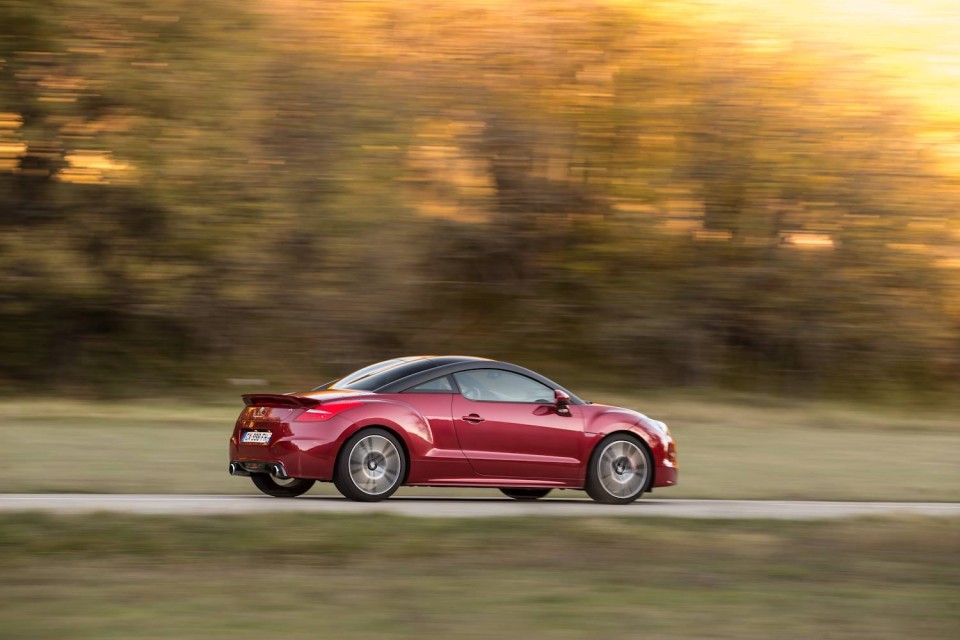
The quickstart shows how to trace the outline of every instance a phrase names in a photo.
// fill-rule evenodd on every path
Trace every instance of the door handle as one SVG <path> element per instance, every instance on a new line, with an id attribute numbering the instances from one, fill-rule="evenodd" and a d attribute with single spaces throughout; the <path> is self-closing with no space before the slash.
<path id="1" fill-rule="evenodd" d="M 480 423 L 485 420 L 477 414 L 473 413 L 462 417 L 465 422 L 474 423 Z"/>

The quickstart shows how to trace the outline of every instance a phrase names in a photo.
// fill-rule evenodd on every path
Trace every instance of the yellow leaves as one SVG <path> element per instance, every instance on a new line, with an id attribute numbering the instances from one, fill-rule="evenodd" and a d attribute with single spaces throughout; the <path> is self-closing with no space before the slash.
<path id="1" fill-rule="evenodd" d="M 104 184 L 113 181 L 132 180 L 134 173 L 134 168 L 131 164 L 117 160 L 108 152 L 93 150 L 77 150 L 66 155 L 65 160 L 69 166 L 57 174 L 57 178 L 62 181 L 83 184 Z"/>
<path id="2" fill-rule="evenodd" d="M 22 126 L 23 120 L 21 114 L 10 112 L 0 112 L 0 171 L 12 171 L 19 166 L 20 158 L 26 153 L 27 147 L 26 143 L 16 138 L 14 132 Z"/>
<path id="3" fill-rule="evenodd" d="M 23 125 L 23 119 L 19 113 L 0 112 L 0 171 L 12 171 L 20 165 L 20 159 L 27 151 L 26 143 L 14 137 L 14 132 Z"/>
<path id="4" fill-rule="evenodd" d="M 415 144 L 410 147 L 406 159 L 407 167 L 413 176 L 407 182 L 414 192 L 411 197 L 419 214 L 426 217 L 450 219 L 465 222 L 482 222 L 487 220 L 487 207 L 483 206 L 484 199 L 493 195 L 494 190 L 486 158 L 467 148 L 474 143 L 485 125 L 477 119 L 451 119 L 434 118 L 421 120 Z"/>
<path id="5" fill-rule="evenodd" d="M 16 140 L 5 140 L 0 137 L 0 171 L 13 171 L 19 166 L 20 158 L 26 153 L 27 147 L 26 143 Z"/>
<path id="6" fill-rule="evenodd" d="M 16 129 L 22 126 L 23 122 L 22 116 L 18 113 L 8 112 L 0 112 L 0 130 L 9 130 Z"/>
<path id="7" fill-rule="evenodd" d="M 832 249 L 834 246 L 834 241 L 831 235 L 822 233 L 803 231 L 785 231 L 780 234 L 780 246 L 787 248 L 792 248 L 806 250 L 815 250 Z"/>

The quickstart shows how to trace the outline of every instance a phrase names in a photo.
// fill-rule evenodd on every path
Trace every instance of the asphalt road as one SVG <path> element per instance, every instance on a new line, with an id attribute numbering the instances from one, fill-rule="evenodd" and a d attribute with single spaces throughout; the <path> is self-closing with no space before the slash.
<path id="1" fill-rule="evenodd" d="M 101 511 L 138 514 L 201 515 L 288 512 L 319 513 L 382 513 L 419 517 L 583 516 L 666 517 L 713 519 L 827 519 L 882 515 L 960 516 L 960 503 L 824 502 L 802 501 L 687 500 L 643 499 L 633 504 L 623 506 L 598 504 L 585 499 L 550 499 L 537 502 L 521 502 L 500 498 L 426 497 L 395 497 L 381 503 L 354 503 L 338 497 L 321 496 L 280 499 L 265 496 L 201 495 L 70 494 L 0 494 L 0 511 L 39 511 L 55 513 L 81 513 Z"/>

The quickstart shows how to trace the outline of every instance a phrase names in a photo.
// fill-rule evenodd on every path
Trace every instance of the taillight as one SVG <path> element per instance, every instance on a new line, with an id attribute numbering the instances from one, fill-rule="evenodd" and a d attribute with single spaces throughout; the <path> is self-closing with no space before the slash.
<path id="1" fill-rule="evenodd" d="M 296 418 L 296 422 L 313 421 L 325 421 L 341 412 L 362 404 L 361 402 L 344 402 L 325 404 L 304 411 L 300 416 Z"/>

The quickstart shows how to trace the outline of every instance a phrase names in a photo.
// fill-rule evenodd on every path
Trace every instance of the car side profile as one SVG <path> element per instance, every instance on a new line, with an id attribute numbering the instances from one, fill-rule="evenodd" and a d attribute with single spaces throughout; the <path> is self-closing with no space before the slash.
<path id="1" fill-rule="evenodd" d="M 230 474 L 250 477 L 260 491 L 275 497 L 296 497 L 308 491 L 316 481 L 332 481 L 343 496 L 356 501 L 385 500 L 402 485 L 445 487 L 494 487 L 513 499 L 532 500 L 546 496 L 552 489 L 584 489 L 596 502 L 630 504 L 648 490 L 678 483 L 676 445 L 666 425 L 627 408 L 589 403 L 544 376 L 514 364 L 469 356 L 414 356 L 378 362 L 304 393 L 243 395 L 245 407 L 236 422 L 229 444 Z"/>

